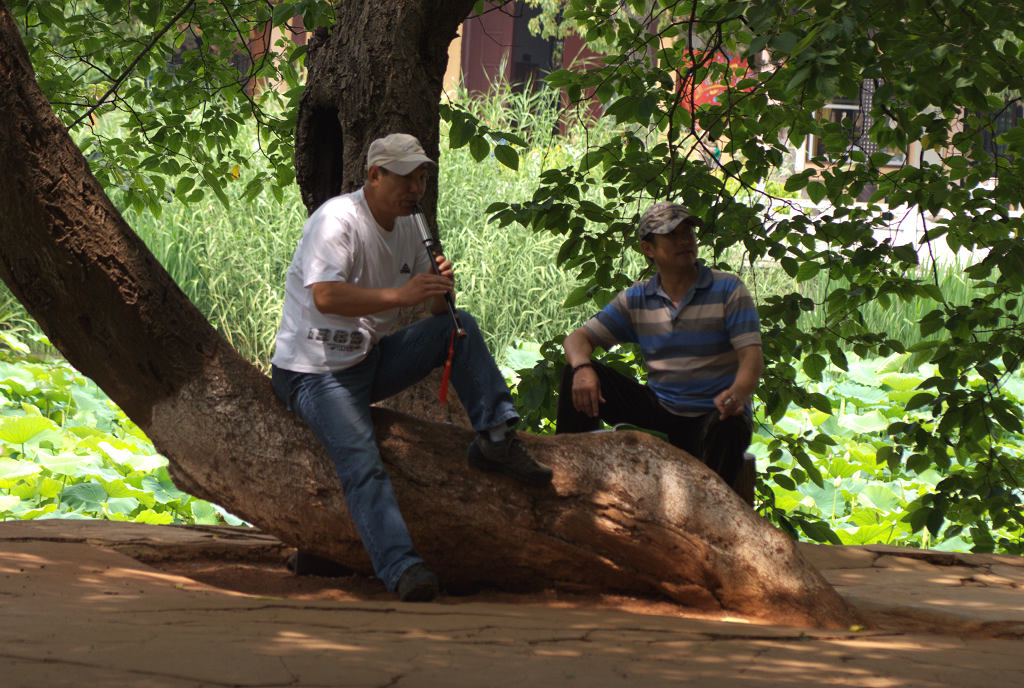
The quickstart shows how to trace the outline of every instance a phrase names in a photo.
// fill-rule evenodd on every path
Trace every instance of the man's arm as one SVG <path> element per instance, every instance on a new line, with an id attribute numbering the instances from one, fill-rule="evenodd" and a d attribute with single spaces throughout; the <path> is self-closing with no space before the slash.
<path id="1" fill-rule="evenodd" d="M 757 386 L 764 368 L 762 348 L 760 345 L 752 345 L 737 349 L 738 363 L 738 370 L 733 384 L 715 396 L 714 402 L 723 419 L 743 412 L 745 405 L 752 395 Z"/>
<path id="2" fill-rule="evenodd" d="M 364 316 L 402 306 L 411 306 L 419 304 L 428 299 L 432 299 L 431 306 L 432 311 L 438 301 L 444 310 L 443 294 L 451 290 L 453 285 L 449 263 L 449 276 L 422 273 L 415 275 L 401 287 L 376 289 L 364 288 L 345 282 L 319 282 L 311 285 L 314 304 L 320 312 L 349 317 Z"/>
<path id="3" fill-rule="evenodd" d="M 572 394 L 574 407 L 579 411 L 591 417 L 598 416 L 600 403 L 606 401 L 601 394 L 599 377 L 592 367 L 585 367 L 577 369 L 573 374 Z M 586 328 L 580 327 L 565 338 L 563 346 L 569 366 L 573 368 L 590 363 L 593 352 L 596 346 Z"/>

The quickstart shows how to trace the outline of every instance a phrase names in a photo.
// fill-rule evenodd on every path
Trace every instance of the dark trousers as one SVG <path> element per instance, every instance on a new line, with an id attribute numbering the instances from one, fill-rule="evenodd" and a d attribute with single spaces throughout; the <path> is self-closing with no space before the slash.
<path id="1" fill-rule="evenodd" d="M 678 416 L 666 410 L 648 387 L 599 363 L 593 363 L 605 401 L 599 405 L 599 418 L 592 418 L 575 409 L 572 398 L 573 371 L 568 366 L 563 369 L 559 393 L 555 434 L 597 431 L 602 420 L 609 425 L 624 423 L 664 433 L 670 443 L 697 458 L 713 470 L 730 486 L 735 486 L 745 452 L 751 441 L 753 429 L 750 418 L 743 414 L 720 420 L 718 410 L 696 417 Z"/>

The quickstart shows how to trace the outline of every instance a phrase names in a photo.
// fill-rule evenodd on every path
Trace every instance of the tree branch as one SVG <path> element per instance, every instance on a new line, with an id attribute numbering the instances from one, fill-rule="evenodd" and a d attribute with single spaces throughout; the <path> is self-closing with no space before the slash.
<path id="1" fill-rule="evenodd" d="M 70 130 L 88 118 L 109 98 L 116 92 L 127 77 L 131 74 L 135 67 L 145 54 L 149 52 L 160 39 L 194 4 L 194 0 L 188 0 L 184 6 L 156 33 L 103 95 L 84 113 L 77 118 L 68 128 Z"/>

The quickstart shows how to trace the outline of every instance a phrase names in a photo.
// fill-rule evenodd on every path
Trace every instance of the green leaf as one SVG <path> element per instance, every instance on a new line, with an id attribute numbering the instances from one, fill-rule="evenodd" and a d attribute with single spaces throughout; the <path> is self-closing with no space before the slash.
<path id="1" fill-rule="evenodd" d="M 174 194 L 179 198 L 185 198 L 189 191 L 193 189 L 195 185 L 195 179 L 187 176 L 182 176 L 176 184 Z"/>
<path id="2" fill-rule="evenodd" d="M 830 362 L 842 371 L 847 371 L 849 366 L 848 360 L 844 352 L 837 346 L 829 346 Z"/>
<path id="3" fill-rule="evenodd" d="M 24 354 L 28 354 L 30 351 L 29 347 L 11 332 L 4 330 L 0 330 L 0 342 L 8 348 L 17 353 Z"/>
<path id="4" fill-rule="evenodd" d="M 572 290 L 563 303 L 563 308 L 569 309 L 582 304 L 586 302 L 590 297 L 588 289 L 586 286 L 580 286 Z"/>
<path id="5" fill-rule="evenodd" d="M 102 462 L 98 456 L 84 456 L 68 452 L 64 452 L 55 456 L 40 455 L 36 457 L 37 463 L 45 468 L 55 475 L 72 477 L 73 478 L 88 475 L 102 466 Z"/>
<path id="6" fill-rule="evenodd" d="M 801 520 L 799 523 L 800 529 L 814 542 L 837 544 L 843 544 L 839 538 L 825 522 L 819 521 Z"/>
<path id="7" fill-rule="evenodd" d="M 123 481 L 124 480 L 115 480 L 103 482 L 104 489 L 111 498 L 129 498 L 134 499 L 143 504 L 148 508 L 152 508 L 156 504 L 156 500 L 150 492 L 136 487 Z"/>
<path id="8" fill-rule="evenodd" d="M 602 151 L 596 150 L 588 150 L 581 159 L 578 168 L 579 172 L 584 173 L 598 165 L 603 161 L 604 157 Z"/>
<path id="9" fill-rule="evenodd" d="M 141 505 L 138 499 L 127 497 L 113 497 L 108 499 L 105 503 L 104 513 L 130 515 Z"/>
<path id="10" fill-rule="evenodd" d="M 864 545 L 873 544 L 886 541 L 891 535 L 893 530 L 893 526 L 887 523 L 864 525 L 853 529 L 849 528 L 837 529 L 836 533 L 840 538 L 843 545 Z"/>
<path id="11" fill-rule="evenodd" d="M 57 499 L 65 485 L 65 481 L 61 480 L 59 481 L 53 478 L 44 477 L 37 483 L 37 487 L 39 496 L 45 499 Z"/>
<path id="12" fill-rule="evenodd" d="M 31 461 L 23 461 L 7 458 L 0 458 L 0 481 L 13 481 L 38 474 L 42 471 L 41 467 Z"/>
<path id="13" fill-rule="evenodd" d="M 918 264 L 918 257 L 914 246 L 907 244 L 893 248 L 892 251 L 893 255 L 899 260 L 905 263 L 913 265 Z"/>
<path id="14" fill-rule="evenodd" d="M 202 175 L 208 188 L 212 190 L 225 209 L 230 209 L 231 205 L 230 201 L 224 191 L 222 182 L 213 176 L 209 170 L 203 168 Z"/>
<path id="15" fill-rule="evenodd" d="M 772 475 L 772 480 L 781 487 L 790 491 L 794 491 L 798 488 L 790 476 L 780 472 Z"/>
<path id="16" fill-rule="evenodd" d="M 785 31 L 771 38 L 770 44 L 773 49 L 779 53 L 791 53 L 794 49 L 798 42 L 799 38 L 795 33 Z"/>
<path id="17" fill-rule="evenodd" d="M 223 508 L 215 504 L 211 504 L 212 508 L 217 512 L 227 525 L 234 526 L 251 526 L 251 524 L 230 513 Z"/>
<path id="18" fill-rule="evenodd" d="M 840 489 L 830 480 L 820 485 L 814 484 L 806 484 L 799 487 L 801 492 L 811 498 L 822 515 L 830 518 L 844 513 L 847 507 L 847 502 Z"/>
<path id="19" fill-rule="evenodd" d="M 943 510 L 939 509 L 933 509 L 928 514 L 926 521 L 926 526 L 933 537 L 938 536 L 942 526 L 946 519 Z"/>
<path id="20" fill-rule="evenodd" d="M 802 366 L 805 373 L 812 379 L 817 380 L 821 380 L 822 371 L 826 368 L 827 362 L 823 357 L 817 354 L 811 354 L 804 358 Z"/>
<path id="21" fill-rule="evenodd" d="M 158 525 L 168 525 L 174 523 L 174 518 L 172 514 L 167 512 L 163 512 L 147 509 L 135 516 L 133 520 L 134 522 Z"/>
<path id="22" fill-rule="evenodd" d="M 581 236 L 573 236 L 568 239 L 560 246 L 559 251 L 556 257 L 556 265 L 562 265 L 571 257 L 575 257 L 583 243 Z"/>
<path id="23" fill-rule="evenodd" d="M 999 424 L 1009 432 L 1018 434 L 1024 432 L 1024 428 L 1021 423 L 1020 417 L 1008 408 L 1000 404 L 993 403 L 991 406 L 993 415 Z"/>
<path id="24" fill-rule="evenodd" d="M 880 383 L 899 391 L 908 391 L 917 388 L 925 379 L 918 374 L 888 373 L 879 378 Z"/>
<path id="25" fill-rule="evenodd" d="M 784 185 L 784 189 L 789 192 L 797 192 L 806 187 L 809 181 L 811 170 L 807 170 L 807 171 L 789 176 Z"/>
<path id="26" fill-rule="evenodd" d="M 812 202 L 816 205 L 820 204 L 827 194 L 827 190 L 824 184 L 818 181 L 810 181 L 807 185 L 805 191 Z"/>
<path id="27" fill-rule="evenodd" d="M 785 90 L 791 93 L 801 86 L 807 79 L 810 75 L 811 70 L 809 65 L 805 65 L 794 72 L 789 81 L 786 85 Z"/>
<path id="28" fill-rule="evenodd" d="M 796 56 L 805 50 L 816 40 L 824 25 L 820 23 L 813 26 L 809 31 L 808 30 L 791 51 L 791 55 Z"/>
<path id="29" fill-rule="evenodd" d="M 220 523 L 220 519 L 216 510 L 207 501 L 195 499 L 190 502 L 190 508 L 194 519 L 197 524 L 212 525 L 216 525 Z"/>
<path id="30" fill-rule="evenodd" d="M 862 490 L 858 495 L 858 499 L 879 512 L 893 512 L 902 509 L 904 502 L 892 489 L 883 485 L 871 485 Z"/>
<path id="31" fill-rule="evenodd" d="M 478 135 L 471 138 L 469 142 L 470 153 L 477 162 L 484 160 L 488 155 L 490 151 L 490 145 L 485 136 Z"/>
<path id="32" fill-rule="evenodd" d="M 495 157 L 505 166 L 513 170 L 518 170 L 519 162 L 519 157 L 517 151 L 510 146 L 502 144 L 494 148 Z"/>
<path id="33" fill-rule="evenodd" d="M 551 72 L 544 77 L 544 80 L 550 85 L 556 88 L 561 88 L 566 86 L 574 77 L 574 73 L 572 70 L 564 69 L 558 69 Z"/>
<path id="34" fill-rule="evenodd" d="M 156 27 L 162 6 L 161 0 L 142 0 L 144 1 L 135 3 L 135 7 L 138 13 L 138 17 L 140 18 L 145 26 L 152 27 Z"/>
<path id="35" fill-rule="evenodd" d="M 905 407 L 907 411 L 911 411 L 931 405 L 935 400 L 935 395 L 928 392 L 923 392 L 916 394 L 907 402 Z"/>
<path id="36" fill-rule="evenodd" d="M 636 115 L 639 99 L 632 96 L 625 96 L 618 99 L 610 105 L 608 107 L 605 112 L 605 116 L 614 118 L 620 122 L 630 121 L 636 119 Z"/>
<path id="37" fill-rule="evenodd" d="M 147 491 L 151 493 L 156 501 L 161 504 L 177 504 L 188 500 L 189 496 L 176 488 L 166 475 L 166 468 L 152 475 L 147 475 L 142 481 L 142 485 Z"/>
<path id="38" fill-rule="evenodd" d="M 900 454 L 892 446 L 884 446 L 879 449 L 876 456 L 877 461 L 886 465 L 890 471 L 896 471 L 899 466 L 901 458 Z"/>
<path id="39" fill-rule="evenodd" d="M 873 410 L 863 414 L 845 414 L 839 417 L 839 422 L 841 426 L 856 433 L 870 435 L 884 432 L 888 428 L 890 421 L 888 417 L 876 410 Z"/>
<path id="40" fill-rule="evenodd" d="M 22 445 L 46 430 L 58 429 L 57 425 L 48 418 L 41 416 L 21 416 L 19 417 L 7 417 L 0 419 L 0 440 L 17 445 Z"/>
<path id="41" fill-rule="evenodd" d="M 832 413 L 832 408 L 830 399 L 821 393 L 811 393 L 808 398 L 813 407 L 825 413 Z"/>
<path id="42" fill-rule="evenodd" d="M 97 447 L 105 453 L 111 460 L 128 467 L 134 471 L 150 472 L 167 465 L 167 458 L 157 454 L 137 454 L 127 450 L 115 447 L 108 441 L 98 442 Z"/>
<path id="43" fill-rule="evenodd" d="M 61 29 L 66 29 L 67 27 L 64 16 L 63 11 L 54 6 L 50 2 L 44 1 L 35 3 L 36 10 L 41 18 L 47 25 Z"/>
<path id="44" fill-rule="evenodd" d="M 102 485 L 94 481 L 90 481 L 69 486 L 63 490 L 61 497 L 62 501 L 77 510 L 94 514 L 103 512 L 102 503 L 106 501 L 107 494 Z"/>
<path id="45" fill-rule="evenodd" d="M 449 147 L 452 149 L 458 149 L 466 145 L 472 138 L 476 132 L 476 124 L 470 120 L 458 113 L 453 119 L 449 132 Z"/>
<path id="46" fill-rule="evenodd" d="M 824 483 L 820 470 L 814 463 L 811 458 L 801 451 L 796 453 L 794 457 L 799 465 L 803 468 L 806 473 L 808 478 L 817 486 L 822 487 Z"/>
<path id="47" fill-rule="evenodd" d="M 798 282 L 805 282 L 815 277 L 820 271 L 822 267 L 820 263 L 811 261 L 801 262 L 794 279 Z"/>

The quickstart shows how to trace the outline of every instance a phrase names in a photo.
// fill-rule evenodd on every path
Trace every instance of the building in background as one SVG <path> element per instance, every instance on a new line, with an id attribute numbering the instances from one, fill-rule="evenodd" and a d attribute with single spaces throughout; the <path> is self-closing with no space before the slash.
<path id="1" fill-rule="evenodd" d="M 454 92 L 461 82 L 470 93 L 486 93 L 494 82 L 504 80 L 517 92 L 529 86 L 535 89 L 540 79 L 553 70 L 563 68 L 580 61 L 595 58 L 597 54 L 587 49 L 584 40 L 573 33 L 563 39 L 546 39 L 530 32 L 529 23 L 541 11 L 521 0 L 509 3 L 487 2 L 484 13 L 469 17 L 463 24 L 460 33 L 449 46 L 449 62 L 444 83 L 446 92 Z"/>

